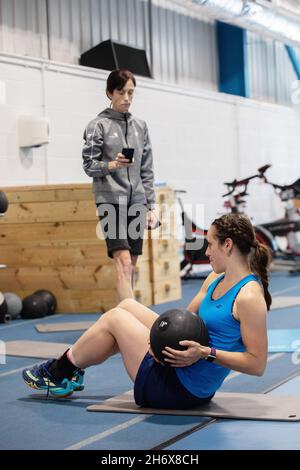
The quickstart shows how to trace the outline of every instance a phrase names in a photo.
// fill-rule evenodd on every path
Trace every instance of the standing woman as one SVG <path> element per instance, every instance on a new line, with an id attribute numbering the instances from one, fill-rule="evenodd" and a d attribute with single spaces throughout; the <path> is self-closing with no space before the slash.
<path id="1" fill-rule="evenodd" d="M 134 274 L 138 256 L 142 253 L 145 224 L 150 228 L 156 225 L 157 220 L 153 211 L 155 202 L 154 177 L 152 151 L 147 126 L 145 122 L 132 116 L 129 110 L 133 99 L 136 83 L 134 75 L 129 70 L 113 70 L 107 78 L 106 96 L 111 100 L 110 108 L 107 108 L 88 124 L 84 132 L 83 167 L 87 175 L 93 178 L 93 191 L 103 234 L 106 240 L 108 256 L 114 259 L 117 275 L 117 290 L 120 301 L 126 298 L 133 298 Z M 121 153 L 126 148 L 134 148 L 134 158 L 132 162 Z"/>

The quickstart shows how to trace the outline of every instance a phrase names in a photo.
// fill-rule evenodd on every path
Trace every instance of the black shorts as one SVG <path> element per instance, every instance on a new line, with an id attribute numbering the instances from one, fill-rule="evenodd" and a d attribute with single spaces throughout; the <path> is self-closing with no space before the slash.
<path id="1" fill-rule="evenodd" d="M 144 232 L 146 223 L 147 206 L 143 204 L 134 204 L 130 206 L 106 203 L 97 204 L 98 215 L 101 225 L 103 235 L 106 242 L 108 256 L 113 259 L 113 253 L 118 250 L 128 250 L 133 255 L 137 256 L 142 254 Z"/>
<path id="2" fill-rule="evenodd" d="M 181 383 L 177 375 L 174 367 L 160 365 L 159 363 L 155 362 L 153 357 L 147 352 L 139 368 L 134 385 L 134 398 L 137 405 L 149 408 L 176 409 L 187 409 L 202 405 L 209 402 L 213 396 L 205 398 L 200 398 L 190 393 Z"/>

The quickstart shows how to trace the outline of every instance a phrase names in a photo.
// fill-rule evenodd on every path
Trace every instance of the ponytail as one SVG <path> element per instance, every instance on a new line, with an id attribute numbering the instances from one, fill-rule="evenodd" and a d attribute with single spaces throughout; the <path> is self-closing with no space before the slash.
<path id="1" fill-rule="evenodd" d="M 267 305 L 267 309 L 269 310 L 272 302 L 272 298 L 270 293 L 268 289 L 269 283 L 268 267 L 271 261 L 272 257 L 270 249 L 265 245 L 255 240 L 253 244 L 249 259 L 251 271 L 260 278 L 263 287 L 265 300 Z"/>

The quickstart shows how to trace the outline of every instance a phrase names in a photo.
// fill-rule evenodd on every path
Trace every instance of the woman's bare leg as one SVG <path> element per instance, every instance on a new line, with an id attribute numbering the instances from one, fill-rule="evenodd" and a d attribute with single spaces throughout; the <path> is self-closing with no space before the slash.
<path id="1" fill-rule="evenodd" d="M 109 311 L 104 315 L 82 335 L 72 348 L 72 352 L 76 365 L 81 368 L 85 368 L 89 366 L 102 363 L 109 357 L 119 351 L 121 353 L 123 361 L 129 376 L 134 381 L 141 362 L 149 348 L 148 340 L 149 338 L 149 329 L 131 313 L 119 307 Z"/>
<path id="2" fill-rule="evenodd" d="M 134 298 L 132 287 L 132 278 L 133 268 L 132 264 L 131 257 L 129 250 L 117 250 L 113 252 L 113 257 L 115 265 L 117 276 L 117 290 L 119 301 L 121 301 L 126 298 Z"/>
<path id="3" fill-rule="evenodd" d="M 138 320 L 143 324 L 149 329 L 151 329 L 152 325 L 159 315 L 135 300 L 130 298 L 126 298 L 118 304 L 118 308 L 124 309 L 128 311 Z"/>
<path id="4" fill-rule="evenodd" d="M 131 281 L 132 289 L 134 292 L 134 288 L 136 283 L 136 272 L 135 270 L 138 258 L 138 256 L 136 255 L 132 255 L 131 253 L 130 257 L 131 255 L 132 270 L 132 274 Z"/>

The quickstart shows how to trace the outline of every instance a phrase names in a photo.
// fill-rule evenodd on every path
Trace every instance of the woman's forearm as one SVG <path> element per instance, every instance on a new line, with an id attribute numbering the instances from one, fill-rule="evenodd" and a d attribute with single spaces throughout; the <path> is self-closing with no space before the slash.
<path id="1" fill-rule="evenodd" d="M 233 370 L 239 372 L 245 373 L 251 375 L 262 376 L 265 369 L 266 363 L 266 358 L 258 358 L 248 352 L 231 352 L 220 350 L 216 350 L 216 358 L 214 363 Z"/>

